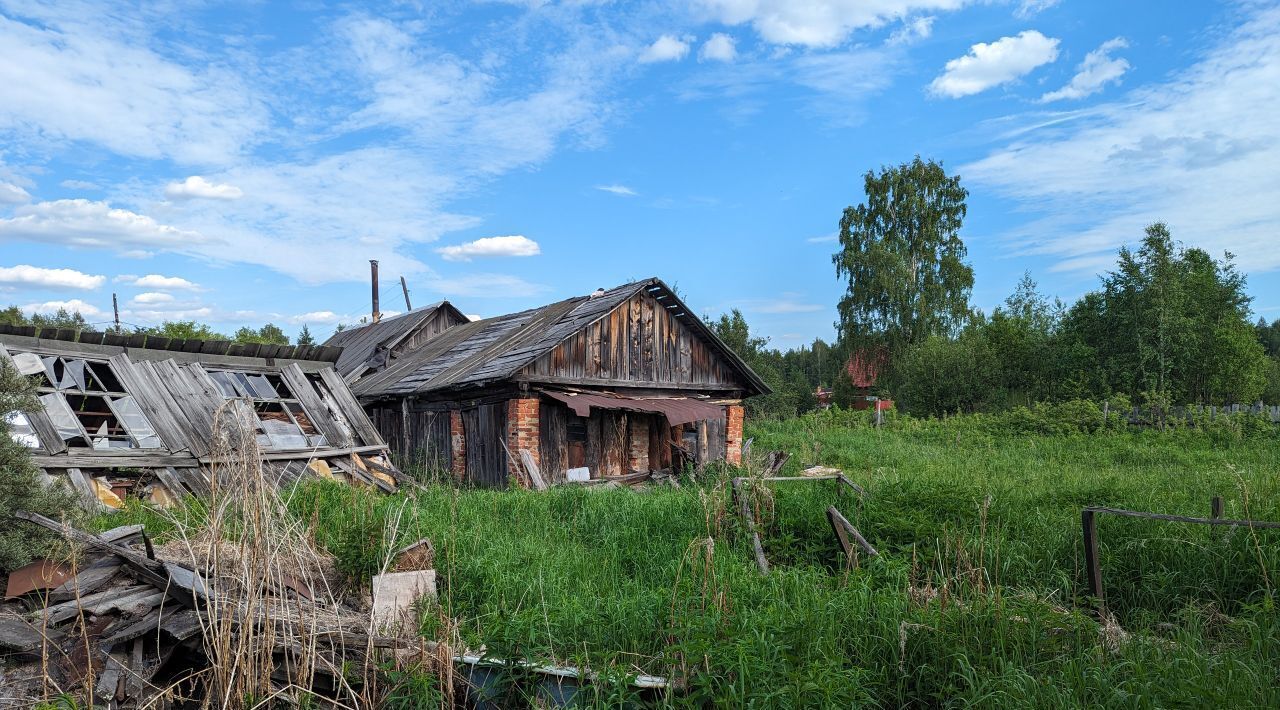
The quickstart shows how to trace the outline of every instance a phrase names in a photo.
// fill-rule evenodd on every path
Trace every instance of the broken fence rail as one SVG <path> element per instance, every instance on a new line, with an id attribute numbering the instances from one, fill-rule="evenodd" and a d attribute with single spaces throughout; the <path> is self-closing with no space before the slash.
<path id="1" fill-rule="evenodd" d="M 1280 529 L 1280 522 L 1225 519 L 1219 517 L 1223 510 L 1221 497 L 1216 497 L 1212 500 L 1211 507 L 1213 517 L 1205 518 L 1093 506 L 1082 509 L 1081 516 L 1082 531 L 1089 591 L 1096 602 L 1096 608 L 1099 613 L 1105 613 L 1105 591 L 1102 580 L 1099 552 L 1099 540 L 1097 530 L 1097 516 L 1102 514 L 1134 518 L 1216 526 L 1246 527 L 1257 529 Z"/>
<path id="2" fill-rule="evenodd" d="M 872 557 L 878 557 L 879 553 L 835 506 L 830 506 L 827 510 L 828 519 L 845 555 L 846 560 L 856 568 L 858 562 L 848 538 L 851 536 L 864 553 Z"/>

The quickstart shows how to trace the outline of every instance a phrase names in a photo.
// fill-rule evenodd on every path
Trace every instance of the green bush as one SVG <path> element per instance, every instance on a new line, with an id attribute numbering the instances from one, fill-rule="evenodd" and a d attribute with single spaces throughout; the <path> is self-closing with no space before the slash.
<path id="1" fill-rule="evenodd" d="M 36 512 L 51 518 L 78 521 L 84 516 L 75 494 L 63 484 L 42 485 L 28 449 L 10 436 L 10 428 L 3 415 L 15 411 L 29 411 L 39 407 L 32 384 L 5 361 L 0 361 L 0 520 L 5 523 L 0 532 L 0 570 L 12 570 L 25 564 L 34 558 L 52 553 L 55 541 L 52 535 L 33 525 L 13 519 L 12 514 L 19 509 Z"/>

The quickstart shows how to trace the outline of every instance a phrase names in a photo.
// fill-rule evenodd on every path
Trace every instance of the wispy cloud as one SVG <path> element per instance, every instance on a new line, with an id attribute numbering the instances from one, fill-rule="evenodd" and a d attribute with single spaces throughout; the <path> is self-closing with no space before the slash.
<path id="1" fill-rule="evenodd" d="M 1273 226 L 1280 220 L 1280 170 L 1280 124 L 1273 119 L 1280 111 L 1280 8 L 1253 5 L 1243 24 L 1203 54 L 1195 64 L 1167 81 L 1146 87 L 1066 123 L 1051 124 L 1038 114 L 1027 119 L 1046 127 L 1026 132 L 982 159 L 959 168 L 968 181 L 1020 203 L 1039 216 L 1006 235 L 1020 250 L 1057 258 L 1061 269 L 1096 269 L 1099 263 L 1112 263 L 1116 246 L 1139 239 L 1146 224 L 1166 220 L 1176 238 L 1218 253 L 1230 249 L 1244 269 L 1257 272 L 1280 268 L 1280 245 Z"/>
<path id="2" fill-rule="evenodd" d="M 810 0 L 803 2 L 795 0 L 701 0 L 701 4 L 720 21 L 732 25 L 748 23 L 768 42 L 783 45 L 799 45 L 812 48 L 828 48 L 844 43 L 855 30 L 880 27 L 897 18 L 935 11 L 954 10 L 967 4 L 969 0 Z"/>
<path id="3" fill-rule="evenodd" d="M 617 195 L 630 197 L 637 196 L 638 192 L 627 186 L 619 184 L 611 184 L 609 185 L 597 185 L 595 189 Z"/>
<path id="4" fill-rule="evenodd" d="M 153 218 L 124 209 L 114 208 L 106 202 L 73 199 L 38 203 L 18 207 L 10 218 L 0 218 L 0 240 L 22 240 L 81 247 L 120 249 L 139 248 L 159 248 L 177 251 L 190 251 L 198 245 L 212 241 L 199 233 L 159 223 Z"/>
<path id="5" fill-rule="evenodd" d="M 1077 71 L 1068 84 L 1060 89 L 1046 93 L 1040 98 L 1040 102 L 1049 102 L 1067 99 L 1080 99 L 1101 91 L 1107 85 L 1118 82 L 1131 66 L 1124 58 L 1114 58 L 1109 55 L 1112 51 L 1128 47 L 1127 41 L 1123 38 L 1117 37 L 1104 43 L 1096 49 L 1088 53 L 1084 59 L 1077 67 Z"/>
<path id="6" fill-rule="evenodd" d="M 440 278 L 433 280 L 430 285 L 431 289 L 450 297 L 475 297 L 482 298 L 491 297 L 518 298 L 536 296 L 547 291 L 547 287 L 511 275 L 484 273 Z"/>

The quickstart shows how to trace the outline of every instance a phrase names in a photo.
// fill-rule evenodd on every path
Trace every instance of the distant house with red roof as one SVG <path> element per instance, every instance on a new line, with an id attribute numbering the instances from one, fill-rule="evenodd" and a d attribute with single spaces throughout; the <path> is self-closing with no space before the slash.
<path id="1" fill-rule="evenodd" d="M 892 400 L 882 399 L 873 393 L 880 373 L 887 364 L 887 350 L 882 347 L 857 349 L 850 357 L 845 368 L 854 389 L 854 395 L 852 405 L 853 409 L 869 409 L 874 407 L 883 411 L 893 407 Z"/>

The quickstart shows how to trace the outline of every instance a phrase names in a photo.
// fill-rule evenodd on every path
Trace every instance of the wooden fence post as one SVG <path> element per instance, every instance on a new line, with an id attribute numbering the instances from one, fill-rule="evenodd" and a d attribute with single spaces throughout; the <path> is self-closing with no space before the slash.
<path id="1" fill-rule="evenodd" d="M 1090 594 L 1095 598 L 1098 612 L 1102 613 L 1105 608 L 1105 599 L 1101 576 L 1095 512 L 1084 508 L 1081 515 L 1086 569 Z"/>
<path id="2" fill-rule="evenodd" d="M 1219 496 L 1214 496 L 1211 501 L 1211 518 L 1216 519 L 1222 518 L 1223 514 L 1223 499 Z"/>

